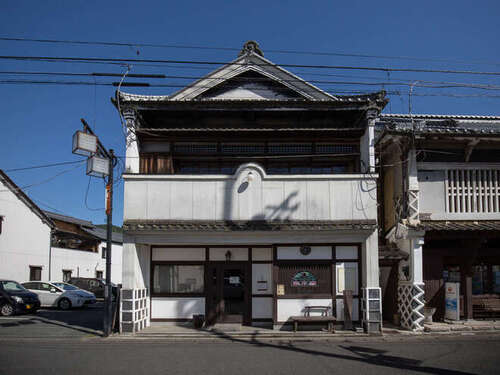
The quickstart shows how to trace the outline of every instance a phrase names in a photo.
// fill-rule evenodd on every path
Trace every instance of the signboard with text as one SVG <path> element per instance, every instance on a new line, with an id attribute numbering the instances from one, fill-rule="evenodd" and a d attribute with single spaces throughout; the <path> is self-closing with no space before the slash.
<path id="1" fill-rule="evenodd" d="M 454 320 L 460 320 L 460 305 L 459 307 L 460 299 L 460 283 L 446 282 L 445 285 L 445 319 Z"/>

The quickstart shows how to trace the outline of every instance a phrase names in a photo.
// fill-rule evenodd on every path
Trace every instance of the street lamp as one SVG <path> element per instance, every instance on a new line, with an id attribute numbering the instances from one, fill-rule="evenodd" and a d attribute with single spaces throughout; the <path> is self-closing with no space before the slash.
<path id="1" fill-rule="evenodd" d="M 87 175 L 105 178 L 103 177 L 107 176 L 106 193 L 107 236 L 106 263 L 106 269 L 105 304 L 103 322 L 103 333 L 106 338 L 111 333 L 112 321 L 112 298 L 111 275 L 112 237 L 112 211 L 113 189 L 113 169 L 116 163 L 116 158 L 112 149 L 106 150 L 85 120 L 81 119 L 85 131 L 77 131 L 73 136 L 73 153 L 88 156 L 87 163 Z"/>

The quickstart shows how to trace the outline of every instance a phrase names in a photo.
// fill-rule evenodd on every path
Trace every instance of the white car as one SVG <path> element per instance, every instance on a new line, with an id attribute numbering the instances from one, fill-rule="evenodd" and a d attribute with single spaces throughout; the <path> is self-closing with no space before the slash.
<path id="1" fill-rule="evenodd" d="M 28 290 L 38 295 L 42 307 L 43 306 L 50 306 L 57 307 L 62 310 L 66 310 L 75 307 L 82 307 L 92 299 L 88 294 L 88 292 L 76 288 L 73 290 L 66 290 L 54 284 L 55 283 L 36 281 L 21 283 Z M 93 298 L 95 301 L 95 296 Z"/>
<path id="2" fill-rule="evenodd" d="M 96 303 L 96 298 L 95 294 L 89 291 L 81 289 L 74 285 L 68 283 L 62 282 L 51 282 L 51 284 L 52 284 L 63 290 L 68 291 L 78 291 L 80 296 L 84 297 L 84 305 L 87 305 Z"/>

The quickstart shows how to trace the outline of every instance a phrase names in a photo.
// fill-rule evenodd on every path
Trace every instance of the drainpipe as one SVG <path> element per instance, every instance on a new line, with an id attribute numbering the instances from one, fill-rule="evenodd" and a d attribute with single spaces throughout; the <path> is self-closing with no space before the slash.
<path id="1" fill-rule="evenodd" d="M 53 231 L 51 228 L 49 239 L 49 256 L 48 273 L 48 281 L 51 281 L 51 266 L 52 244 L 52 239 Z"/>

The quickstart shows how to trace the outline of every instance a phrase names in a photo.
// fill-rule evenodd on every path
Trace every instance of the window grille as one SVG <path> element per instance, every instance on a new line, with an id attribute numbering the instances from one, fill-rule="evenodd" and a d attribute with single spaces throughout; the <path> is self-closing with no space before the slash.
<path id="1" fill-rule="evenodd" d="M 500 212 L 500 170 L 487 169 L 477 170 L 454 169 L 446 171 L 446 212 L 453 213 L 493 213 Z"/>
<path id="2" fill-rule="evenodd" d="M 221 144 L 221 152 L 227 154 L 262 154 L 265 152 L 265 148 L 264 144 Z"/>
<path id="3" fill-rule="evenodd" d="M 358 152 L 357 147 L 356 145 L 344 144 L 317 144 L 316 147 L 316 153 L 321 154 L 347 154 L 356 153 Z"/>
<path id="4" fill-rule="evenodd" d="M 308 154 L 312 153 L 312 144 L 285 144 L 276 143 L 272 144 L 269 144 L 268 149 L 269 149 L 269 153 L 274 154 Z"/>
<path id="5" fill-rule="evenodd" d="M 213 153 L 217 153 L 217 143 L 176 143 L 174 146 L 174 152 L 179 153 L 196 154 Z"/>

